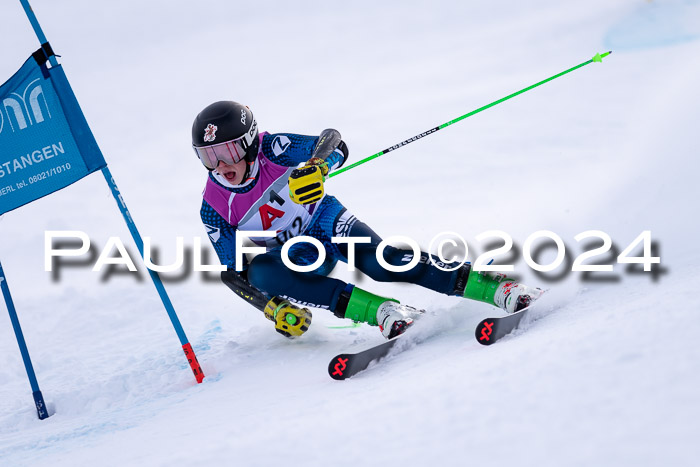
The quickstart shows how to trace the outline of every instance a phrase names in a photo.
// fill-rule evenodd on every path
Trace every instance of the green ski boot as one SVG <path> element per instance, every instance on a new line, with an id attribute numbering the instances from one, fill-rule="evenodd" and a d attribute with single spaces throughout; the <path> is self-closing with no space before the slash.
<path id="1" fill-rule="evenodd" d="M 544 291 L 538 288 L 532 288 L 518 283 L 502 274 L 492 274 L 488 272 L 478 272 L 470 269 L 463 295 L 463 297 L 491 304 L 503 309 L 508 313 L 514 313 L 527 307 L 535 300 L 539 298 Z"/>
<path id="2" fill-rule="evenodd" d="M 356 322 L 365 322 L 374 326 L 379 326 L 383 336 L 390 339 L 403 333 L 407 328 L 413 324 L 414 319 L 422 313 L 418 310 L 412 307 L 400 304 L 397 300 L 373 294 L 353 285 L 351 292 L 343 291 L 335 315 L 350 319 Z"/>

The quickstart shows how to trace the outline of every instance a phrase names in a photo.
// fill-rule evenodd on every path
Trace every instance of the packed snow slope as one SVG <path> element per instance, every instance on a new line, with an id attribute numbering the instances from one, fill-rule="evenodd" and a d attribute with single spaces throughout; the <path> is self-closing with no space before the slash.
<path id="1" fill-rule="evenodd" d="M 487 248 L 475 236 L 494 228 L 511 234 L 518 249 L 498 262 L 513 263 L 524 282 L 550 289 L 525 329 L 489 348 L 478 345 L 472 334 L 478 320 L 500 312 L 488 306 L 402 284 L 379 284 L 336 267 L 335 276 L 433 312 L 406 338 L 414 347 L 345 382 L 332 381 L 325 372 L 329 359 L 339 352 L 360 350 L 383 339 L 374 327 L 331 329 L 347 323 L 315 309 L 312 327 L 304 337 L 290 342 L 275 333 L 270 323 L 221 284 L 186 271 L 165 285 L 207 377 L 197 386 L 167 316 L 146 273 L 102 275 L 87 265 L 61 269 L 58 280 L 44 270 L 44 231 L 81 230 L 90 235 L 96 255 L 113 235 L 136 251 L 108 189 L 99 173 L 5 216 L 0 223 L 0 254 L 43 393 L 54 415 L 41 422 L 36 417 L 29 385 L 4 305 L 0 307 L 0 466 L 156 465 L 697 465 L 700 428 L 698 282 L 698 122 L 700 118 L 700 1 L 607 1 L 385 2 L 61 1 L 33 0 L 32 5 L 64 67 L 140 231 L 159 246 L 163 265 L 174 261 L 177 235 L 189 246 L 200 236 L 212 261 L 214 256 L 198 215 L 206 172 L 189 148 L 193 116 L 214 100 L 231 99 L 250 105 L 264 131 L 315 134 L 328 127 L 340 129 L 355 161 L 609 50 L 614 54 L 329 181 L 326 189 L 383 236 L 408 235 L 426 248 L 436 233 L 453 230 L 468 239 L 471 260 Z M 573 239 L 580 231 L 601 230 L 609 234 L 619 254 L 643 231 L 650 230 L 662 265 L 657 274 L 632 272 L 618 263 L 612 273 L 572 273 L 569 261 L 552 273 L 534 274 L 521 257 L 524 240 L 538 230 L 549 230 L 562 237 L 571 260 L 594 247 Z M 0 4 L 0 81 L 9 78 L 38 45 L 18 1 Z M 543 265 L 555 257 L 551 247 L 538 258 Z M 617 256 L 609 253 L 594 259 L 613 264 Z"/>

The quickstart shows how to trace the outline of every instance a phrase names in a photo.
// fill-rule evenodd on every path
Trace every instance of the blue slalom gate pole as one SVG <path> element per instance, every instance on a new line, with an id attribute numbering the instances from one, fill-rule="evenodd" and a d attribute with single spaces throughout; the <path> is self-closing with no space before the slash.
<path id="1" fill-rule="evenodd" d="M 14 331 L 31 387 L 37 411 L 38 418 L 43 420 L 49 417 L 43 397 L 38 385 L 36 377 L 19 321 L 11 296 L 3 268 L 0 262 L 0 285 Z"/>
<path id="2" fill-rule="evenodd" d="M 38 38 L 42 48 L 46 51 L 49 46 L 48 41 L 42 30 L 34 13 L 28 1 L 29 0 L 20 0 L 26 14 Z M 52 66 L 57 66 L 58 64 L 56 58 L 53 54 L 47 53 L 49 61 Z"/>
<path id="3" fill-rule="evenodd" d="M 156 288 L 176 332 L 194 375 L 198 383 L 202 382 L 204 375 L 192 348 L 187 338 L 177 315 L 160 278 L 157 272 L 148 269 L 149 274 Z M 124 200 L 108 168 L 107 166 L 101 170 L 109 186 L 125 221 L 141 255 L 145 260 L 144 249 L 142 237 L 138 231 Z"/>
<path id="4" fill-rule="evenodd" d="M 188 362 L 198 383 L 202 382 L 204 376 L 195 354 L 189 342 L 158 274 L 154 271 L 148 269 L 149 274 L 155 286 L 179 339 Z M 144 252 L 142 239 L 108 168 L 106 166 L 101 170 L 115 199 L 130 232 L 142 256 Z M 42 49 L 48 58 L 52 67 L 59 67 L 58 63 L 51 47 L 32 9 L 27 0 L 20 0 L 26 14 L 41 44 Z"/>

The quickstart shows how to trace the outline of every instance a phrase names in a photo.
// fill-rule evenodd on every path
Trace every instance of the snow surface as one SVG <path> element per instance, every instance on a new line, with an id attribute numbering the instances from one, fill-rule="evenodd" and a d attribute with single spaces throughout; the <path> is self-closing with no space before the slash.
<path id="1" fill-rule="evenodd" d="M 391 465 L 698 465 L 700 425 L 697 285 L 700 279 L 698 236 L 698 123 L 700 119 L 700 2 L 688 0 L 429 2 L 233 2 L 137 1 L 106 2 L 33 0 L 32 5 L 57 52 L 139 229 L 161 247 L 162 264 L 174 260 L 175 237 L 202 237 L 213 258 L 198 213 L 206 173 L 189 148 L 189 128 L 196 113 L 212 101 L 229 98 L 251 105 L 263 130 L 316 134 L 328 126 L 340 129 L 355 161 L 611 49 L 612 55 L 330 181 L 327 190 L 383 236 L 407 235 L 426 247 L 433 236 L 445 230 L 460 232 L 476 252 L 485 251 L 475 235 L 495 228 L 509 233 L 520 247 L 530 233 L 547 228 L 562 236 L 573 258 L 583 251 L 572 237 L 591 228 L 606 231 L 621 252 L 642 230 L 652 230 L 665 271 L 656 281 L 617 264 L 611 281 L 585 282 L 577 272 L 555 282 L 536 275 L 519 259 L 515 267 L 526 283 L 550 288 L 528 329 L 492 347 L 482 347 L 471 337 L 477 321 L 494 313 L 491 307 L 401 284 L 377 284 L 337 267 L 335 276 L 434 312 L 409 338 L 416 347 L 343 383 L 326 376 L 327 361 L 338 352 L 362 349 L 383 339 L 374 327 L 330 329 L 343 322 L 318 309 L 304 338 L 289 342 L 222 285 L 194 275 L 165 285 L 207 377 L 197 386 L 152 284 L 131 274 L 112 275 L 106 282 L 88 267 L 63 269 L 57 282 L 44 269 L 44 230 L 83 230 L 100 249 L 110 236 L 119 236 L 136 252 L 106 184 L 97 173 L 58 193 L 2 216 L 0 252 L 41 388 L 54 415 L 39 422 L 7 313 L 0 313 L 0 465 Z M 18 2 L 1 2 L 0 81 L 10 77 L 38 45 Z"/>

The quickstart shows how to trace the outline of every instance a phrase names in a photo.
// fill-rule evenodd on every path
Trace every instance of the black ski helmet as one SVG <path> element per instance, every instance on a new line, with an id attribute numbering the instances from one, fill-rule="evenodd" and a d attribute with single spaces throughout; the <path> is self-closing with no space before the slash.
<path id="1" fill-rule="evenodd" d="M 259 145 L 258 130 L 257 123 L 252 112 L 248 107 L 233 101 L 220 101 L 212 104 L 203 109 L 194 120 L 192 128 L 192 145 L 197 155 L 205 166 L 210 170 L 214 169 L 220 160 L 228 164 L 232 164 L 244 159 L 248 162 L 253 162 L 257 156 Z"/>

